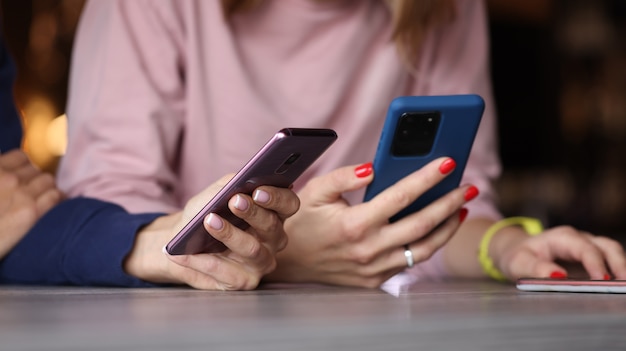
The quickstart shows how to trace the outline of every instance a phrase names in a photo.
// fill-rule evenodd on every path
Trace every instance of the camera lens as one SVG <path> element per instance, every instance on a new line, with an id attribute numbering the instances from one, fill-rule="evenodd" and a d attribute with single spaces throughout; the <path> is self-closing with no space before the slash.
<path id="1" fill-rule="evenodd" d="M 285 162 L 286 165 L 289 165 L 294 163 L 300 156 L 301 155 L 297 153 L 293 153 L 295 154 L 290 155 Z"/>
<path id="2" fill-rule="evenodd" d="M 399 120 L 392 147 L 393 154 L 397 156 L 416 156 L 428 154 L 431 150 L 438 129 L 441 116 L 439 112 L 435 111 L 433 112 L 412 112 L 403 114 Z"/>
<path id="3" fill-rule="evenodd" d="M 301 154 L 297 153 L 293 153 L 280 165 L 278 169 L 274 170 L 276 174 L 283 174 L 289 169 L 291 165 L 297 161 L 300 158 Z"/>

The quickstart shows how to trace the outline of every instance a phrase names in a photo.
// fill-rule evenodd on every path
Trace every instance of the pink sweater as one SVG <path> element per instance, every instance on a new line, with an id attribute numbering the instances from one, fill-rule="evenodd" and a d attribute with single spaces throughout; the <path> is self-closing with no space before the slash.
<path id="1" fill-rule="evenodd" d="M 489 74 L 487 27 L 484 3 L 476 0 L 458 1 L 457 18 L 453 24 L 430 33 L 424 45 L 416 75 L 411 75 L 402 64 L 390 37 L 390 15 L 382 0 L 321 2 L 306 0 L 269 0 L 258 10 L 236 16 L 231 27 L 225 23 L 219 1 L 170 0 L 144 1 L 89 1 L 83 13 L 75 43 L 68 108 L 69 126 L 69 146 L 58 173 L 60 187 L 71 195 L 86 195 L 117 202 L 133 212 L 178 210 L 191 197 L 224 174 L 237 171 L 274 132 L 284 127 L 327 127 L 337 130 L 340 139 L 296 184 L 296 190 L 312 176 L 323 174 L 340 166 L 364 163 L 372 160 L 388 104 L 394 97 L 402 95 L 439 95 L 473 93 L 482 95 L 488 105 L 465 172 L 464 181 L 480 188 L 481 196 L 469 204 L 469 216 L 482 216 L 496 219 L 500 216 L 493 203 L 494 193 L 491 183 L 500 173 L 495 133 L 496 121 Z M 346 195 L 353 204 L 363 198 L 360 192 Z"/>

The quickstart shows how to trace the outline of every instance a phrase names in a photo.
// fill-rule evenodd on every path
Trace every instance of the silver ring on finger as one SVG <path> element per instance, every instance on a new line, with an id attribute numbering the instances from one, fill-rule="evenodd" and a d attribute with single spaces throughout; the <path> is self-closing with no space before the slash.
<path id="1" fill-rule="evenodd" d="M 414 266 L 414 258 L 411 250 L 410 249 L 409 245 L 405 245 L 404 248 L 404 255 L 407 262 L 407 267 L 410 268 Z"/>

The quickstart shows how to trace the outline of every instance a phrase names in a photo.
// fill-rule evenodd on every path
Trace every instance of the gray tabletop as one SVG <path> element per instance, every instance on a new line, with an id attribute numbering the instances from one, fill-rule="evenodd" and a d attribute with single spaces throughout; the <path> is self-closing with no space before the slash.
<path id="1" fill-rule="evenodd" d="M 209 292 L 180 288 L 131 289 L 104 288 L 42 287 L 0 287 L 0 350 L 626 350 L 626 294 L 560 293 L 534 293 L 517 291 L 514 286 L 488 282 L 453 281 L 434 283 L 419 282 L 394 294 L 376 290 L 313 286 L 265 286 L 253 292 Z"/>

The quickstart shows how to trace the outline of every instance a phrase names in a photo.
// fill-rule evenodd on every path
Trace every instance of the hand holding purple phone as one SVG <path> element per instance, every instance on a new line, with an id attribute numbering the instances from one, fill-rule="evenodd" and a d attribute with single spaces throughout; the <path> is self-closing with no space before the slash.
<path id="1" fill-rule="evenodd" d="M 287 242 L 287 236 L 283 226 L 284 221 L 295 213 L 299 207 L 299 199 L 293 191 L 287 188 L 268 186 L 259 186 L 251 196 L 239 193 L 230 198 L 228 206 L 234 215 L 250 224 L 247 230 L 242 230 L 218 215 L 205 216 L 204 227 L 215 239 L 220 241 L 227 249 L 220 253 L 187 255 L 163 255 L 162 248 L 179 229 L 189 222 L 208 201 L 224 187 L 232 175 L 228 175 L 219 180 L 188 201 L 183 211 L 161 217 L 139 231 L 132 250 L 125 261 L 124 268 L 127 273 L 144 280 L 157 283 L 185 284 L 199 289 L 216 290 L 253 290 L 259 283 L 262 277 L 276 268 L 276 253 L 284 248 Z"/>
<path id="2" fill-rule="evenodd" d="M 154 282 L 186 284 L 199 289 L 222 290 L 247 290 L 256 288 L 262 277 L 274 270 L 277 264 L 276 253 L 286 247 L 287 239 L 283 222 L 298 210 L 300 203 L 298 196 L 289 188 L 296 178 L 318 158 L 336 139 L 335 131 L 327 129 L 309 129 L 289 128 L 278 131 L 237 174 L 225 176 L 188 201 L 183 211 L 159 218 L 139 232 L 132 250 L 125 261 L 124 268 L 127 273 L 148 281 Z M 165 249 L 169 255 L 162 255 L 161 248 L 169 240 Z M 172 239 L 172 231 L 179 233 Z"/>
<path id="3" fill-rule="evenodd" d="M 249 224 L 241 218 L 235 215 L 228 206 L 228 201 L 237 194 L 251 195 L 254 190 L 261 186 L 266 185 L 287 188 L 336 140 L 337 136 L 333 130 L 327 129 L 299 128 L 286 128 L 277 132 L 243 167 L 183 228 L 166 246 L 166 251 L 172 255 L 223 252 L 226 248 L 223 243 L 209 234 L 203 224 L 205 218 L 211 214 L 216 215 L 242 229 L 248 228 Z"/>

